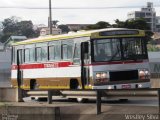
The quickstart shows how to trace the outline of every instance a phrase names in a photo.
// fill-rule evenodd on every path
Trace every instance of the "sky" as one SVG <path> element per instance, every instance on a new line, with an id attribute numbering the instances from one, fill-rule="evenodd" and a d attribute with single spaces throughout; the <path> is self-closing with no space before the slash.
<path id="1" fill-rule="evenodd" d="M 52 8 L 60 8 L 58 9 L 52 9 L 52 18 L 53 20 L 57 20 L 60 22 L 57 24 L 93 24 L 99 21 L 105 21 L 110 23 L 114 23 L 114 20 L 118 19 L 121 20 L 126 20 L 127 18 L 127 13 L 133 11 L 139 11 L 141 7 L 145 7 L 148 1 L 149 2 L 153 2 L 156 12 L 157 15 L 160 16 L 160 0 L 109 0 L 52 0 Z M 2 21 L 6 18 L 8 18 L 12 16 L 15 16 L 20 18 L 20 20 L 30 20 L 35 24 L 43 24 L 47 25 L 48 21 L 49 10 L 47 9 L 49 5 L 49 0 L 0 0 L 0 21 Z M 120 6 L 125 7 L 133 6 L 130 8 L 118 8 L 98 9 L 59 9 L 62 8 L 89 8 L 100 7 L 98 8 L 105 7 L 122 7 Z M 46 8 L 44 9 L 21 9 L 23 8 Z M 136 8 L 132 8 L 135 7 L 136 5 Z"/>

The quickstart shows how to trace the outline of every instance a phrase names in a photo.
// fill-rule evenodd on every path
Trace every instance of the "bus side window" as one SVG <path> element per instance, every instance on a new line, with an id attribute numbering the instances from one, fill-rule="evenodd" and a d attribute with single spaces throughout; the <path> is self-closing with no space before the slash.
<path id="1" fill-rule="evenodd" d="M 42 48 L 41 47 L 37 47 L 36 50 L 36 59 L 37 61 L 41 61 L 43 59 L 41 58 Z"/>
<path id="2" fill-rule="evenodd" d="M 47 47 L 48 43 L 46 42 L 44 43 L 37 43 L 36 46 L 36 61 L 40 61 L 38 62 L 44 61 L 48 61 L 48 48 Z"/>
<path id="3" fill-rule="evenodd" d="M 73 40 L 64 40 L 66 41 L 62 41 L 62 58 L 63 60 L 67 60 L 72 59 L 73 53 Z"/>
<path id="4" fill-rule="evenodd" d="M 67 48 L 68 46 L 65 44 L 63 44 L 62 47 L 62 59 L 65 59 L 63 60 L 68 59 L 68 55 Z"/>
<path id="5" fill-rule="evenodd" d="M 80 51 L 80 43 L 76 43 L 75 46 L 74 50 L 73 63 L 76 64 L 80 64 L 80 56 L 81 52 Z"/>
<path id="6" fill-rule="evenodd" d="M 41 60 L 43 61 L 47 61 L 48 59 L 48 55 L 47 51 L 48 53 L 47 46 L 45 46 L 41 48 Z"/>
<path id="7" fill-rule="evenodd" d="M 30 61 L 30 49 L 26 48 L 28 49 L 25 49 L 24 54 L 24 62 L 26 63 Z"/>
<path id="8" fill-rule="evenodd" d="M 49 52 L 48 51 L 49 55 L 49 60 L 55 60 L 55 46 L 53 45 L 49 46 L 48 45 L 48 50 Z"/>
<path id="9" fill-rule="evenodd" d="M 35 44 L 28 44 L 30 45 L 25 45 L 24 54 L 24 62 L 27 63 L 31 62 L 35 62 Z"/>
<path id="10" fill-rule="evenodd" d="M 61 58 L 61 42 L 59 41 L 51 41 L 53 42 L 49 42 L 48 51 L 48 52 L 49 58 L 48 56 L 49 60 L 60 60 Z"/>
<path id="11" fill-rule="evenodd" d="M 34 62 L 35 60 L 35 48 L 30 48 L 30 55 L 29 53 L 30 57 L 28 58 L 30 58 L 30 62 Z"/>

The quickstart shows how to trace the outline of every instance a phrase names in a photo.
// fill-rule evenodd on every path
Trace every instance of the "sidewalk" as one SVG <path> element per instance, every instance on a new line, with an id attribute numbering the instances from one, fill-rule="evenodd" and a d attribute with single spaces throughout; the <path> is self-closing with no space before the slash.
<path id="1" fill-rule="evenodd" d="M 60 120 L 158 120 L 158 107 L 148 106 L 138 106 L 120 105 L 113 105 L 111 106 L 106 104 L 102 104 L 102 114 L 98 115 L 96 115 L 96 104 L 71 104 L 73 103 L 67 104 L 58 104 L 54 103 L 50 105 L 46 103 L 32 103 L 27 102 L 29 103 L 1 103 L 0 106 L 0 113 L 1 115 L 5 114 L 11 116 L 15 116 L 15 120 L 19 119 L 22 120 Z"/>

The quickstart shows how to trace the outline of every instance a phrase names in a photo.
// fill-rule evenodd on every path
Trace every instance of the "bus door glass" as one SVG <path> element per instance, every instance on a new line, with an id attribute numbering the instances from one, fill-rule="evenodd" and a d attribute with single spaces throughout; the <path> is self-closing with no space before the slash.
<path id="1" fill-rule="evenodd" d="M 22 84 L 23 86 L 23 69 L 22 71 L 21 66 L 24 60 L 22 59 L 24 58 L 23 55 L 23 50 L 22 49 L 18 49 L 17 52 L 17 80 L 18 86 L 19 88 Z"/>
<path id="2" fill-rule="evenodd" d="M 87 87 L 90 83 L 90 82 L 89 79 L 90 81 L 89 76 L 90 76 L 89 73 L 89 62 L 90 64 L 89 59 L 89 42 L 82 42 L 81 45 L 81 74 L 82 88 L 84 89 L 87 84 Z"/>

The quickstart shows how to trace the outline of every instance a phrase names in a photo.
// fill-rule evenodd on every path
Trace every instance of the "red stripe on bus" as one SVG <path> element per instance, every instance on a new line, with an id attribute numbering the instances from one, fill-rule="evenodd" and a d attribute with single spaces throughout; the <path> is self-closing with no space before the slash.
<path id="1" fill-rule="evenodd" d="M 56 62 L 54 63 L 44 63 L 30 64 L 26 64 L 20 65 L 20 69 L 33 69 L 48 68 L 54 68 L 65 67 L 69 67 L 69 66 L 74 64 L 71 62 Z M 110 62 L 98 62 L 87 65 L 84 66 L 93 66 L 104 65 L 119 64 L 123 64 L 138 63 L 142 63 L 145 61 L 122 61 L 124 62 L 120 61 L 114 61 Z M 12 70 L 16 70 L 17 69 L 17 65 L 12 65 Z"/>
<path id="2" fill-rule="evenodd" d="M 70 62 L 56 62 L 54 63 L 47 63 L 33 64 L 26 64 L 20 65 L 20 69 L 33 69 L 46 68 L 55 68 L 64 67 L 68 67 L 68 66 L 73 64 Z M 17 69 L 17 65 L 12 65 L 12 70 L 16 70 Z"/>

